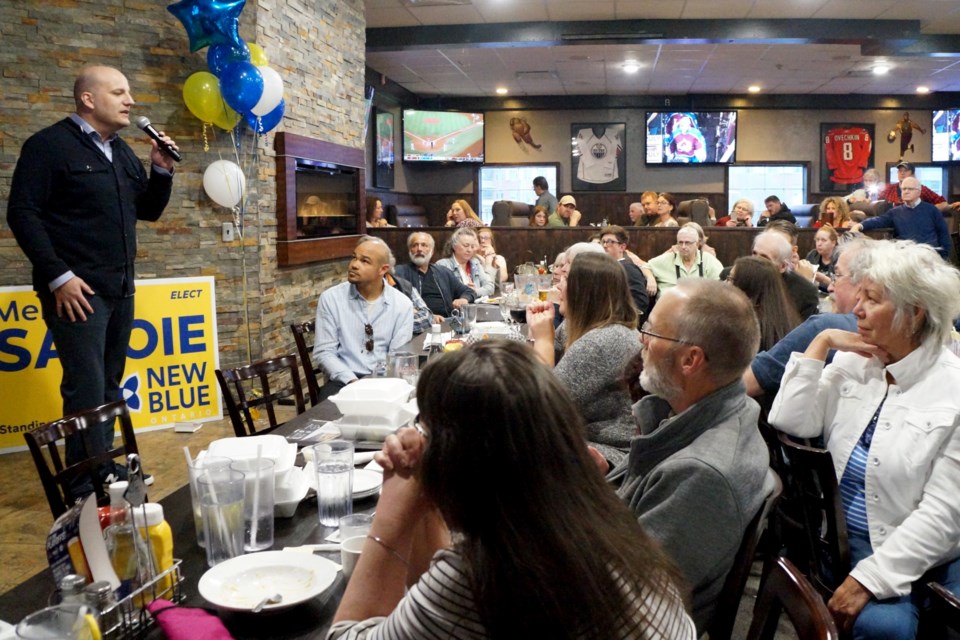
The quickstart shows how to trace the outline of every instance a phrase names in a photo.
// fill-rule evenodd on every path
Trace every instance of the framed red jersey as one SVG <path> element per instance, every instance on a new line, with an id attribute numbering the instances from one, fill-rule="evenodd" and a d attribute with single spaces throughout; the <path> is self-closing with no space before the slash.
<path id="1" fill-rule="evenodd" d="M 851 192 L 862 185 L 864 171 L 874 163 L 874 124 L 821 123 L 820 130 L 821 157 L 820 162 L 820 192 Z"/>

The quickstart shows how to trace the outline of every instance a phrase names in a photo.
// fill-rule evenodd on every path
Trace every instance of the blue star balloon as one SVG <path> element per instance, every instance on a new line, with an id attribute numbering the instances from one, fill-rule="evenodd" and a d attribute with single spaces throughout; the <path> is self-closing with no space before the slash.
<path id="1" fill-rule="evenodd" d="M 229 44 L 239 49 L 246 49 L 246 45 L 239 35 L 239 16 L 245 4 L 245 0 L 182 0 L 168 6 L 167 9 L 182 22 L 189 38 L 191 51 L 195 52 L 209 45 L 218 44 Z"/>

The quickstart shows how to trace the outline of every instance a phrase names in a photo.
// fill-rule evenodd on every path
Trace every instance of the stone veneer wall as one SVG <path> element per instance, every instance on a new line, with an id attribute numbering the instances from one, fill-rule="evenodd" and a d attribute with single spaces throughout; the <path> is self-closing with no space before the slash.
<path id="1" fill-rule="evenodd" d="M 203 170 L 218 157 L 231 158 L 232 148 L 229 136 L 222 131 L 211 132 L 209 151 L 205 152 L 201 123 L 188 112 L 182 101 L 182 84 L 192 72 L 206 70 L 206 50 L 191 54 L 184 28 L 165 8 L 167 3 L 132 0 L 53 0 L 42 2 L 2 2 L 0 11 L 0 203 L 0 285 L 30 284 L 30 265 L 12 237 L 5 216 L 11 178 L 21 146 L 28 136 L 73 111 L 72 84 L 78 69 L 89 62 L 118 66 L 127 76 L 138 105 L 134 108 L 176 139 L 186 159 L 178 168 L 171 202 L 159 223 L 139 223 L 138 278 L 157 278 L 212 275 L 216 278 L 219 340 L 223 367 L 293 349 L 288 323 L 313 318 L 319 292 L 343 279 L 347 262 L 340 260 L 291 269 L 277 269 L 273 132 L 260 139 L 258 152 L 251 151 L 253 137 L 247 129 L 240 141 L 250 190 L 246 214 L 247 301 L 249 306 L 252 354 L 248 354 L 243 317 L 243 275 L 239 241 L 222 243 L 221 224 L 232 219 L 230 213 L 208 200 L 202 189 Z M 365 23 L 362 0 L 296 1 L 248 0 L 240 19 L 242 36 L 263 46 L 271 64 L 285 80 L 286 115 L 279 129 L 362 149 Z M 131 126 L 123 135 L 142 159 L 149 155 L 146 137 Z"/>

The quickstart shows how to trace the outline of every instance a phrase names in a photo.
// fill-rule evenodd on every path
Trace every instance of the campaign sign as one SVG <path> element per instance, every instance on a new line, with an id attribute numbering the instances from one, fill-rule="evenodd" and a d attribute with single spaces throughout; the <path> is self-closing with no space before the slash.
<path id="1" fill-rule="evenodd" d="M 129 407 L 135 429 L 143 431 L 171 427 L 175 422 L 216 420 L 222 418 L 220 393 L 215 374 L 219 365 L 214 278 L 196 277 L 137 281 L 134 320 L 121 392 Z M 29 286 L 0 287 L 0 454 L 27 448 L 22 434 L 63 416 L 59 390 L 62 372 L 55 346 L 43 320 L 39 299 Z"/>

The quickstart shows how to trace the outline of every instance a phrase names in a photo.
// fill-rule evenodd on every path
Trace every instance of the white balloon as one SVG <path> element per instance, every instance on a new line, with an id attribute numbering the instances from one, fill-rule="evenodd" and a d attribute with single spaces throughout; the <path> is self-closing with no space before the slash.
<path id="1" fill-rule="evenodd" d="M 203 180 L 204 189 L 209 197 L 217 204 L 227 208 L 231 208 L 238 204 L 245 193 L 245 178 L 241 169 L 236 163 L 226 160 L 217 160 L 210 164 L 204 173 Z"/>
<path id="2" fill-rule="evenodd" d="M 282 79 L 278 72 L 269 67 L 264 66 L 256 68 L 261 72 L 264 85 L 262 95 L 256 105 L 251 109 L 251 113 L 257 116 L 263 116 L 268 114 L 275 109 L 283 98 L 284 89 Z"/>

